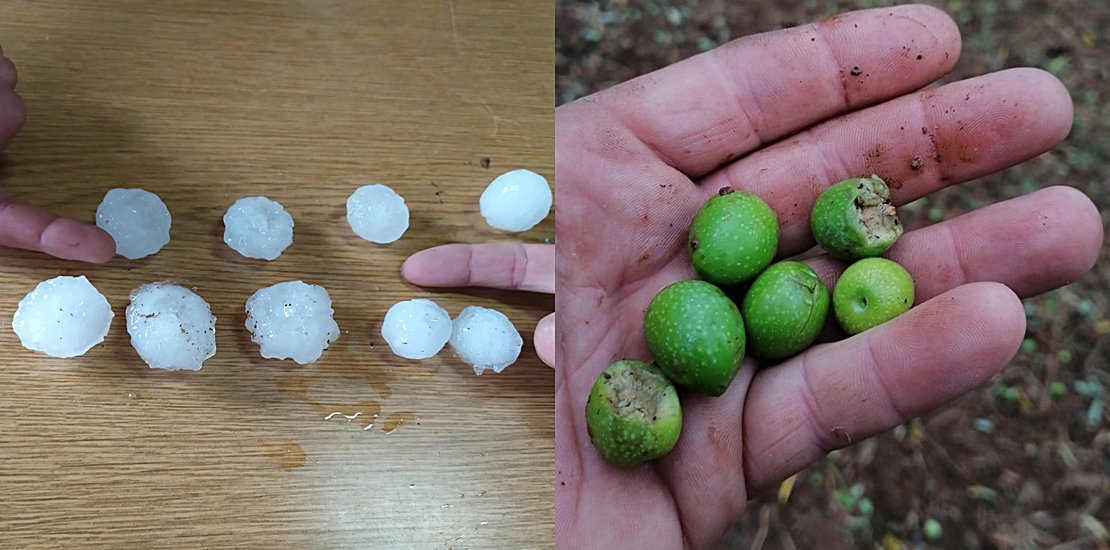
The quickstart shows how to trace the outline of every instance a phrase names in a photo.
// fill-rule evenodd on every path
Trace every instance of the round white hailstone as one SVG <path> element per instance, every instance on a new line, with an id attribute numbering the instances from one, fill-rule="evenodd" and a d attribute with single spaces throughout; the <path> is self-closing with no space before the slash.
<path id="1" fill-rule="evenodd" d="M 409 211 L 403 198 L 387 186 L 379 184 L 360 187 L 347 200 L 347 219 L 354 232 L 360 237 L 374 243 L 385 244 L 398 240 L 409 227 Z"/>
<path id="2" fill-rule="evenodd" d="M 119 188 L 108 191 L 96 212 L 97 226 L 103 229 L 113 237 L 117 246 L 116 253 L 129 259 L 137 259 L 156 253 L 170 241 L 171 216 L 166 206 L 157 195 L 141 189 L 124 189 Z"/>
<path id="3" fill-rule="evenodd" d="M 553 196 L 546 178 L 534 172 L 522 168 L 505 173 L 493 180 L 480 197 L 480 210 L 489 225 L 498 229 L 514 232 L 522 232 L 530 229 L 546 218 L 552 206 Z"/>
<path id="4" fill-rule="evenodd" d="M 465 362 L 472 365 L 477 375 L 481 375 L 484 370 L 489 369 L 499 373 L 517 360 L 522 349 L 523 339 L 510 320 L 503 314 L 495 310 L 478 306 L 467 306 L 453 322 L 453 329 L 449 342 L 456 354 Z"/>
<path id="5" fill-rule="evenodd" d="M 84 277 L 60 276 L 41 283 L 20 302 L 12 322 L 13 330 L 19 337 L 23 346 L 29 349 L 42 352 L 54 357 L 65 358 L 80 356 L 102 341 L 107 334 L 114 314 L 106 298 Z"/>
<path id="6" fill-rule="evenodd" d="M 171 282 L 157 282 L 138 287 L 129 294 L 131 302 L 126 311 L 128 331 L 131 337 L 131 343 L 144 361 L 152 368 L 171 370 L 200 370 L 204 361 L 216 353 L 215 330 L 216 318 L 212 315 L 209 304 L 194 292 Z"/>
<path id="7" fill-rule="evenodd" d="M 246 327 L 252 334 L 252 341 L 260 345 L 261 355 L 265 358 L 292 359 L 299 364 L 308 364 L 317 360 L 328 346 L 339 337 L 339 328 L 333 317 L 330 297 L 324 288 L 316 285 L 310 285 L 298 280 L 280 283 L 257 291 L 246 302 Z"/>
<path id="8" fill-rule="evenodd" d="M 427 359 L 437 354 L 446 344 L 452 333 L 452 321 L 448 312 L 432 301 L 425 299 L 415 299 L 396 303 L 387 311 L 382 328 L 382 335 L 395 355 L 408 359 Z"/>
<path id="9" fill-rule="evenodd" d="M 224 241 L 233 249 L 248 258 L 274 260 L 292 243 L 294 222 L 291 216 L 279 203 L 264 197 L 248 197 L 237 200 L 228 210 L 223 219 L 225 226 Z"/>

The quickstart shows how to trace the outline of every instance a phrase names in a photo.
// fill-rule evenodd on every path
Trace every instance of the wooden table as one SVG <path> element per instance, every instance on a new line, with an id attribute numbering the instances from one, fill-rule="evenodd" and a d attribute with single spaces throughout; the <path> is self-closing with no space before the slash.
<path id="1" fill-rule="evenodd" d="M 554 374 L 537 359 L 531 340 L 535 323 L 554 308 L 553 296 L 465 289 L 438 291 L 413 287 L 399 277 L 400 263 L 411 253 L 440 243 L 553 239 L 552 217 L 521 236 L 492 230 L 478 213 L 478 196 L 495 176 L 512 168 L 531 168 L 554 182 L 553 11 L 549 2 L 444 0 L 407 2 L 318 0 L 230 2 L 119 0 L 101 2 L 8 0 L 0 3 L 0 44 L 21 70 L 18 90 L 29 104 L 29 122 L 0 160 L 0 184 L 22 198 L 89 222 L 106 190 L 137 186 L 159 194 L 173 213 L 172 241 L 154 257 L 91 267 L 19 251 L 0 250 L 0 548 L 553 548 Z M 423 363 L 396 358 L 380 337 L 381 320 L 394 301 L 431 297 L 454 315 L 470 303 L 497 308 L 514 320 L 526 342 L 520 361 L 501 374 L 478 376 L 448 350 Z M 123 315 L 131 288 L 165 278 L 196 287 L 217 315 L 217 353 L 198 373 L 149 370 L 130 346 Z M 87 276 L 111 302 L 117 315 L 105 343 L 79 358 L 61 361 L 24 349 L 10 327 L 17 302 L 40 281 L 63 274 Z M 313 366 L 263 359 L 244 328 L 244 301 L 258 288 L 293 278 L 324 286 L 332 296 L 342 336 Z M 262 194 L 281 202 L 296 220 L 294 244 L 274 262 L 243 259 L 222 242 L 222 214 L 235 199 Z M 412 213 L 411 228 L 399 242 L 379 246 L 357 238 L 345 222 L 345 200 L 356 186 L 387 183 L 405 197 Z"/>

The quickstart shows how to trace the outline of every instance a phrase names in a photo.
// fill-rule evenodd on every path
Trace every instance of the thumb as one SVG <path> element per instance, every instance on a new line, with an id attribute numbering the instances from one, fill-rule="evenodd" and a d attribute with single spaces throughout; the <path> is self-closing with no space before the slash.
<path id="1" fill-rule="evenodd" d="M 537 325 L 534 334 L 534 345 L 538 355 L 543 362 L 551 367 L 555 367 L 555 313 L 552 313 L 541 319 Z"/>

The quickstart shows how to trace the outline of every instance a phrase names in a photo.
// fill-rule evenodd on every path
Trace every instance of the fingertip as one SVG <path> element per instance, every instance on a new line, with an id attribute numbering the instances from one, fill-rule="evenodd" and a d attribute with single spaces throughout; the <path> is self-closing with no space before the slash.
<path id="1" fill-rule="evenodd" d="M 544 363 L 550 367 L 556 367 L 555 346 L 555 314 L 551 313 L 540 320 L 536 327 L 534 335 L 534 344 L 537 354 Z"/>
<path id="2" fill-rule="evenodd" d="M 15 135 L 25 122 L 27 117 L 27 112 L 24 100 L 16 93 L 11 89 L 0 88 L 0 148 L 7 146 Z"/>
<path id="3" fill-rule="evenodd" d="M 1053 256 L 1053 261 L 1057 262 L 1052 271 L 1058 273 L 1058 278 L 1051 281 L 1055 286 L 1061 286 L 1072 282 L 1091 270 L 1099 258 L 1104 242 L 1104 230 L 1102 218 L 1098 208 L 1086 194 L 1076 188 L 1064 185 L 1055 185 L 1038 190 L 1034 194 L 1038 203 L 1043 205 L 1038 229 L 1045 233 L 1057 236 L 1052 245 L 1058 250 Z M 1060 253 L 1059 246 L 1065 247 L 1066 253 Z M 1037 223 L 1036 219 L 1029 223 Z"/>
<path id="4" fill-rule="evenodd" d="M 43 231 L 40 242 L 40 247 L 42 252 L 61 259 L 99 264 L 106 263 L 115 256 L 116 244 L 112 236 L 97 226 L 69 218 L 58 218 Z"/>
<path id="5" fill-rule="evenodd" d="M 1014 98 L 1014 107 L 1016 111 L 1023 112 L 1026 116 L 1025 120 L 1034 121 L 1039 128 L 1041 134 L 1052 140 L 1052 144 L 1058 143 L 1067 137 L 1074 122 L 1074 107 L 1070 92 L 1058 78 L 1048 71 L 1033 67 L 1019 67 L 1005 70 L 998 73 L 1001 82 L 1006 82 L 1016 90 L 1021 90 L 1020 95 Z"/>
<path id="6" fill-rule="evenodd" d="M 938 45 L 945 46 L 950 49 L 938 49 L 937 52 L 943 52 L 944 56 L 940 64 L 946 72 L 951 70 L 957 63 L 962 51 L 962 39 L 959 26 L 949 13 L 934 6 L 925 4 L 912 4 L 899 7 L 905 15 L 921 24 L 928 32 L 932 34 Z"/>

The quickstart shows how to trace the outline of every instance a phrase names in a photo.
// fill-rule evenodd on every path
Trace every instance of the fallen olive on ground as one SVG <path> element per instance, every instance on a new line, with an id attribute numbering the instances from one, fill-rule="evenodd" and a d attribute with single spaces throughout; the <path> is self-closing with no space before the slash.
<path id="1" fill-rule="evenodd" d="M 793 261 L 784 261 L 772 265 L 756 278 L 744 298 L 742 304 L 742 313 L 748 338 L 747 353 L 759 359 L 782 359 L 802 351 L 815 341 L 826 321 L 830 304 L 829 292 L 815 271 L 804 263 Z"/>
<path id="2" fill-rule="evenodd" d="M 832 298 L 834 314 L 839 324 L 851 336 L 891 320 L 908 311 L 914 302 L 914 283 L 912 277 L 901 265 L 884 258 L 866 258 L 851 264 L 843 273 L 835 285 Z"/>
<path id="3" fill-rule="evenodd" d="M 867 178 L 852 178 L 835 184 L 822 193 L 815 203 L 810 216 L 811 231 L 818 244 L 833 257 L 846 261 L 879 256 L 889 249 L 903 233 L 903 227 L 897 216 L 897 211 L 891 202 L 889 188 L 880 177 L 873 175 Z"/>
<path id="4" fill-rule="evenodd" d="M 743 319 L 737 305 L 719 288 L 702 280 L 688 280 L 671 284 L 664 288 L 653 298 L 645 313 L 644 329 L 647 345 L 660 369 L 677 385 L 713 396 L 724 394 L 737 372 L 745 353 L 746 338 Z"/>
<path id="5" fill-rule="evenodd" d="M 656 367 L 643 361 L 626 359 L 615 362 L 599 375 L 591 391 L 586 408 L 587 430 L 593 444 L 604 459 L 619 467 L 630 468 L 663 456 L 670 452 L 679 438 L 682 422 L 680 401 L 673 383 Z"/>
<path id="6" fill-rule="evenodd" d="M 707 200 L 695 216 L 691 224 L 687 244 L 688 253 L 692 264 L 701 279 L 719 286 L 730 286 L 742 284 L 752 280 L 771 263 L 777 251 L 779 236 L 779 227 L 775 212 L 759 197 L 751 193 L 723 187 L 718 194 Z"/>

